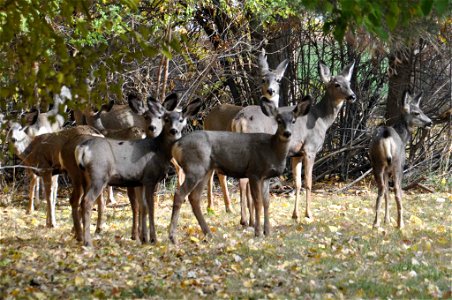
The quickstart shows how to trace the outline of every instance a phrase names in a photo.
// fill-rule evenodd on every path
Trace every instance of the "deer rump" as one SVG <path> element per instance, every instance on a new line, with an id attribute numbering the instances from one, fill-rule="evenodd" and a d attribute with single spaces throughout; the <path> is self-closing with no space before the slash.
<path id="1" fill-rule="evenodd" d="M 164 174 L 156 179 L 161 180 L 167 172 L 169 168 L 169 164 L 157 164 L 159 160 L 163 161 L 164 159 L 158 152 L 158 146 L 154 140 L 148 139 L 129 141 L 116 140 L 101 138 L 95 138 L 84 142 L 78 146 L 75 151 L 75 155 L 79 168 L 83 171 L 91 167 L 96 172 L 102 172 L 109 175 L 108 185 L 114 186 L 133 187 L 141 186 L 147 183 L 143 182 L 146 173 Z M 94 157 L 92 156 L 96 153 L 101 155 Z M 162 167 L 164 172 L 158 172 Z"/>
<path id="2" fill-rule="evenodd" d="M 379 128 L 375 139 L 378 147 L 375 148 L 380 151 L 374 151 L 371 156 L 380 156 L 379 161 L 385 162 L 386 166 L 391 166 L 393 163 L 395 157 L 397 157 L 397 152 L 398 150 L 396 145 L 402 141 L 395 140 L 397 139 L 401 140 L 399 136 L 393 127 L 383 127 Z"/>

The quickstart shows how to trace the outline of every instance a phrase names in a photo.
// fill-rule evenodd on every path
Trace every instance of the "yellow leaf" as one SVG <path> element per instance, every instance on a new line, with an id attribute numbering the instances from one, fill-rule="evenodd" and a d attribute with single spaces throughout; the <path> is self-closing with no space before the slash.
<path id="1" fill-rule="evenodd" d="M 231 267 L 231 269 L 238 273 L 240 273 L 241 269 L 239 265 L 237 264 L 232 264 Z"/>
<path id="2" fill-rule="evenodd" d="M 199 241 L 199 239 L 195 237 L 191 236 L 193 237 L 190 237 L 190 240 L 195 243 L 198 243 Z"/>
<path id="3" fill-rule="evenodd" d="M 74 282 L 76 286 L 80 286 L 84 285 L 85 280 L 84 279 L 83 277 L 77 275 L 74 280 Z"/>
<path id="4" fill-rule="evenodd" d="M 253 287 L 253 283 L 252 280 L 247 280 L 243 282 L 244 287 L 249 288 Z"/>
<path id="5" fill-rule="evenodd" d="M 440 225 L 437 227 L 437 231 L 440 233 L 445 233 L 446 231 L 446 227 L 444 225 Z"/>
<path id="6" fill-rule="evenodd" d="M 338 227 L 334 226 L 328 226 L 329 230 L 333 233 L 337 232 L 338 231 Z"/>
<path id="7" fill-rule="evenodd" d="M 411 215 L 410 220 L 410 222 L 414 225 L 418 226 L 422 226 L 423 225 L 423 221 L 418 217 L 414 215 Z"/>

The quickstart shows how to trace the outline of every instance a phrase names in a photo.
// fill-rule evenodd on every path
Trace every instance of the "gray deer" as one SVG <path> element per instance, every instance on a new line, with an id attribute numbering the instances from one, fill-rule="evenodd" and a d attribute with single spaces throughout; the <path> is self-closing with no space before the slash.
<path id="1" fill-rule="evenodd" d="M 394 184 L 394 191 L 398 214 L 397 225 L 398 228 L 404 228 L 401 185 L 403 176 L 403 168 L 406 156 L 405 153 L 406 144 L 411 137 L 410 131 L 415 127 L 421 127 L 430 128 L 432 124 L 431 119 L 426 116 L 422 111 L 419 106 L 422 95 L 422 92 L 413 98 L 407 90 L 403 97 L 403 104 L 401 108 L 401 115 L 395 124 L 391 127 L 387 126 L 379 127 L 372 139 L 369 148 L 369 154 L 374 176 L 378 189 L 378 196 L 376 201 L 374 227 L 380 226 L 379 215 L 379 211 L 382 197 L 385 196 L 385 223 L 389 223 L 389 193 L 388 180 L 392 177 Z"/>
<path id="2" fill-rule="evenodd" d="M 135 187 L 144 185 L 144 192 L 145 196 L 141 204 L 141 242 L 149 242 L 149 237 L 147 231 L 146 212 L 149 216 L 150 230 L 150 242 L 156 242 L 156 237 L 154 219 L 154 193 L 156 185 L 161 181 L 166 174 L 170 166 L 172 144 L 181 137 L 181 132 L 187 123 L 187 118 L 195 115 L 201 107 L 202 102 L 198 99 L 189 104 L 181 111 L 175 108 L 178 101 L 177 95 L 173 94 L 165 99 L 163 106 L 154 99 L 150 97 L 147 102 L 148 110 L 144 113 L 145 119 L 151 119 L 155 115 L 163 114 L 164 126 L 159 136 L 153 139 L 149 138 L 131 141 L 124 141 L 101 138 L 93 138 L 79 145 L 75 150 L 75 154 L 79 167 L 83 170 L 86 185 L 83 203 L 83 221 L 84 245 L 92 246 L 90 231 L 91 208 L 94 201 L 106 185 Z"/>
<path id="3" fill-rule="evenodd" d="M 269 212 L 269 198 L 268 179 L 283 173 L 286 163 L 286 158 L 296 119 L 308 112 L 311 104 L 310 97 L 288 111 L 280 114 L 273 102 L 262 100 L 261 107 L 263 113 L 274 119 L 278 124 L 278 128 L 275 134 L 255 133 L 249 134 L 214 131 L 196 131 L 184 137 L 175 143 L 172 150 L 173 157 L 182 168 L 186 177 L 184 182 L 175 193 L 169 233 L 170 240 L 175 244 L 175 233 L 181 206 L 187 195 L 195 215 L 205 235 L 211 235 L 200 208 L 200 200 L 202 192 L 213 171 L 216 170 L 218 173 L 238 178 L 250 177 L 250 185 L 256 210 L 255 235 L 261 236 L 260 218 L 262 203 L 264 207 L 264 235 L 270 234 Z"/>
<path id="4" fill-rule="evenodd" d="M 319 68 L 320 76 L 325 86 L 325 93 L 320 102 L 313 106 L 307 115 L 298 118 L 293 130 L 289 154 L 292 158 L 292 169 L 296 187 L 296 192 L 295 205 L 292 218 L 298 218 L 298 205 L 300 200 L 301 180 L 301 164 L 303 161 L 304 167 L 304 180 L 306 191 L 306 211 L 305 216 L 311 219 L 312 215 L 310 205 L 311 201 L 312 175 L 313 166 L 317 152 L 321 149 L 324 141 L 327 129 L 332 125 L 345 101 L 354 102 L 356 98 L 355 94 L 350 87 L 350 82 L 353 71 L 354 62 L 345 66 L 341 73 L 332 77 L 330 70 L 323 62 L 319 62 Z M 274 133 L 278 127 L 275 120 L 266 116 L 257 108 L 250 106 L 242 109 L 238 115 L 234 118 L 232 126 L 234 131 L 239 132 L 257 132 Z M 246 190 L 246 179 L 241 179 L 240 185 L 241 203 L 241 225 L 247 225 L 246 208 L 247 204 L 250 211 L 250 225 L 253 223 L 252 203 L 251 199 L 245 200 Z M 279 111 L 287 111 L 293 109 L 290 107 L 281 107 Z"/>
<path id="5" fill-rule="evenodd" d="M 280 83 L 288 64 L 287 60 L 282 61 L 274 70 L 271 70 L 268 63 L 265 49 L 262 49 L 258 59 L 258 64 L 260 68 L 260 72 L 262 77 L 262 83 L 261 88 L 262 96 L 269 101 L 273 102 L 277 108 L 279 105 L 279 97 Z M 232 131 L 231 124 L 233 119 L 243 107 L 229 104 L 223 104 L 213 108 L 204 120 L 204 129 L 212 131 Z M 227 212 L 231 212 L 231 202 L 227 185 L 227 176 L 218 173 L 219 182 L 222 190 L 226 211 Z M 213 177 L 215 172 L 213 172 L 208 184 L 208 209 L 212 209 L 213 199 L 212 193 L 213 183 Z M 260 107 L 255 105 L 253 106 L 260 111 Z"/>

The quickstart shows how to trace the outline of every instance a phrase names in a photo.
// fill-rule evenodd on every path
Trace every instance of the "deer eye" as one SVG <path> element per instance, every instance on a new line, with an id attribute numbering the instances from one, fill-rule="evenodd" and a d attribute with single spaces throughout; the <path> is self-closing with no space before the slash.
<path id="1" fill-rule="evenodd" d="M 340 87 L 340 84 L 339 83 L 335 83 L 335 87 L 338 88 Z"/>
<path id="2" fill-rule="evenodd" d="M 163 118 L 160 116 L 156 117 L 160 120 Z"/>
<path id="3" fill-rule="evenodd" d="M 421 114 L 418 112 L 413 112 L 414 117 L 415 116 L 419 116 Z"/>
<path id="4" fill-rule="evenodd" d="M 182 118 L 180 118 L 179 121 L 181 123 L 183 123 L 184 119 Z"/>
<path id="5" fill-rule="evenodd" d="M 15 138 L 11 138 L 11 142 L 14 143 L 16 143 L 17 139 Z"/>
<path id="6" fill-rule="evenodd" d="M 277 81 L 276 79 L 277 83 L 281 83 L 281 79 L 277 79 Z"/>
<path id="7" fill-rule="evenodd" d="M 266 80 L 264 79 L 262 79 L 262 83 L 266 83 Z"/>
<path id="8" fill-rule="evenodd" d="M 295 116 L 292 120 L 292 123 L 295 124 L 296 123 L 296 119 Z"/>

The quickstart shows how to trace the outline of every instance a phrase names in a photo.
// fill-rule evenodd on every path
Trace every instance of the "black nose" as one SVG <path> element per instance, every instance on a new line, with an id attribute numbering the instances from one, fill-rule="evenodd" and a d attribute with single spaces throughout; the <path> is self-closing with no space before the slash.
<path id="1" fill-rule="evenodd" d="M 285 131 L 283 134 L 284 137 L 289 138 L 291 137 L 291 132 L 289 131 Z"/>
<path id="2" fill-rule="evenodd" d="M 149 128 L 150 131 L 153 132 L 156 130 L 156 126 L 154 125 L 150 125 Z"/>
<path id="3" fill-rule="evenodd" d="M 269 89 L 267 90 L 268 94 L 272 96 L 274 94 L 274 90 L 273 89 Z"/>
<path id="4" fill-rule="evenodd" d="M 173 128 L 171 129 L 170 130 L 170 134 L 175 135 L 179 132 L 175 129 Z"/>
<path id="5" fill-rule="evenodd" d="M 349 95 L 347 99 L 348 100 L 355 101 L 356 99 L 356 95 L 354 94 L 350 95 Z"/>
<path id="6" fill-rule="evenodd" d="M 431 127 L 433 124 L 431 121 L 427 123 L 425 127 Z"/>

